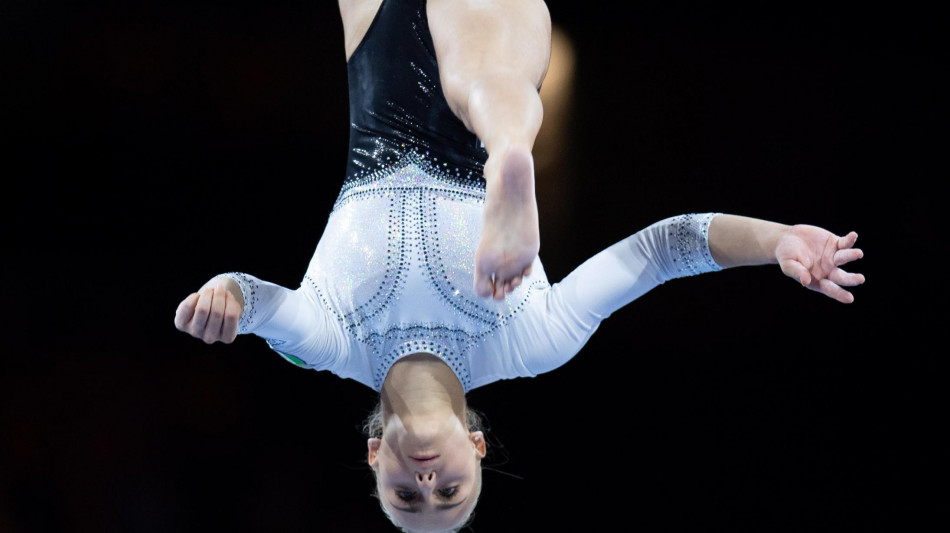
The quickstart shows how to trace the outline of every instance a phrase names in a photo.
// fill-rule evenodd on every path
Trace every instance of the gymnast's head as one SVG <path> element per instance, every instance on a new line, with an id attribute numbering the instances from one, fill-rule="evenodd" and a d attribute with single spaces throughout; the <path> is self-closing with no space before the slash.
<path id="1" fill-rule="evenodd" d="M 404 532 L 425 533 L 458 531 L 470 522 L 482 489 L 482 462 L 487 450 L 479 416 L 462 401 L 439 395 L 437 390 L 425 392 L 425 387 L 413 387 L 410 393 L 414 399 L 384 386 L 377 407 L 364 423 L 364 431 L 367 435 L 368 461 L 375 478 L 375 494 L 384 512 L 395 526 Z M 433 396 L 431 403 L 426 398 L 426 393 Z"/>

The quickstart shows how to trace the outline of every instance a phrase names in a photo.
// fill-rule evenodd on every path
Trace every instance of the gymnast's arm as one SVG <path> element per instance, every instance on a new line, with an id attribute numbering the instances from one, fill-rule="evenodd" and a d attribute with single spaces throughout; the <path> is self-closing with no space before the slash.
<path id="1" fill-rule="evenodd" d="M 563 364 L 577 353 L 597 328 L 600 322 L 622 307 L 669 280 L 741 266 L 778 264 L 784 274 L 806 287 L 843 303 L 853 303 L 853 294 L 845 289 L 865 283 L 863 274 L 845 272 L 840 266 L 863 257 L 863 251 L 853 246 L 858 236 L 854 231 L 840 237 L 822 228 L 806 225 L 787 225 L 759 219 L 718 213 L 707 213 L 676 216 L 659 221 L 602 251 L 581 265 L 548 292 L 542 305 L 535 305 L 530 313 L 540 349 L 526 350 L 524 363 L 534 374 L 547 371 Z"/>
<path id="2" fill-rule="evenodd" d="M 332 329 L 326 314 L 309 299 L 304 291 L 290 289 L 243 273 L 231 272 L 216 276 L 203 285 L 198 291 L 187 296 L 179 305 L 176 311 L 175 324 L 178 329 L 209 344 L 216 342 L 231 344 L 238 334 L 252 334 L 264 338 L 273 349 L 297 365 L 317 369 L 329 368 L 334 356 L 340 354 L 342 347 Z"/>

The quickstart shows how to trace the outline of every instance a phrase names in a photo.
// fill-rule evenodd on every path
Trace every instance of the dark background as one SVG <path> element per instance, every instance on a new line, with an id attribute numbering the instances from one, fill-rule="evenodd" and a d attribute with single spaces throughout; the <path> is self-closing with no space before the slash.
<path id="1" fill-rule="evenodd" d="M 470 404 L 486 415 L 492 447 L 473 531 L 606 530 L 608 523 L 639 531 L 864 531 L 874 523 L 909 530 L 939 502 L 923 484 L 939 474 L 932 427 L 946 424 L 935 404 L 944 319 L 942 218 L 938 218 L 938 184 L 946 177 L 943 115 L 946 57 L 936 15 L 912 2 L 875 7 L 862 3 L 549 2 L 553 21 L 572 38 L 576 52 L 574 91 L 562 160 L 538 177 L 543 260 L 552 282 L 604 247 L 659 218 L 690 211 L 724 211 L 857 233 L 866 257 L 852 267 L 869 279 L 849 306 L 801 289 L 774 268 L 739 269 L 666 284 L 610 317 L 576 359 L 542 377 L 497 383 L 470 393 Z M 0 111 L 5 342 L 0 363 L 0 532 L 391 531 L 374 498 L 359 426 L 376 396 L 360 384 L 288 365 L 254 336 L 208 347 L 173 328 L 176 303 L 216 273 L 238 269 L 290 287 L 299 284 L 344 174 L 348 126 L 342 27 L 335 2 L 130 1 L 81 3 L 5 0 L 0 8 Z"/>

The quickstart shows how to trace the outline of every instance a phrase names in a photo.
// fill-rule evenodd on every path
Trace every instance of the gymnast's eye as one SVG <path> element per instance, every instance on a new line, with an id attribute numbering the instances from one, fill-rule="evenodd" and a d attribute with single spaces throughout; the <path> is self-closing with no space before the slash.
<path id="1" fill-rule="evenodd" d="M 444 498 L 449 499 L 456 495 L 458 488 L 456 485 L 455 487 L 451 487 L 440 489 L 439 488 L 438 493 Z"/>
<path id="2" fill-rule="evenodd" d="M 415 496 L 415 492 L 406 490 L 396 490 L 396 494 L 398 498 L 404 501 L 409 502 L 413 500 Z"/>

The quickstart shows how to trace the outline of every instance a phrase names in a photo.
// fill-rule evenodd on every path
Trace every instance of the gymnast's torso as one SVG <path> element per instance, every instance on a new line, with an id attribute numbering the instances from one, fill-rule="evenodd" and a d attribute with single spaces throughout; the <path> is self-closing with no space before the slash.
<path id="1" fill-rule="evenodd" d="M 481 231 L 485 191 L 482 171 L 487 155 L 475 136 L 453 115 L 442 94 L 436 59 L 428 29 L 424 0 L 383 0 L 374 20 L 348 61 L 351 131 L 346 177 L 300 287 L 293 291 L 242 273 L 228 273 L 240 285 L 246 303 L 238 331 L 262 336 L 274 351 L 300 367 L 328 371 L 379 390 L 390 368 L 398 359 L 417 352 L 436 355 L 452 368 L 466 391 L 502 379 L 535 376 L 563 365 L 577 353 L 607 315 L 667 279 L 714 269 L 703 231 L 713 214 L 665 221 L 596 255 L 557 285 L 550 285 L 539 258 L 535 259 L 530 276 L 501 302 L 476 296 L 473 290 L 475 255 Z"/>

